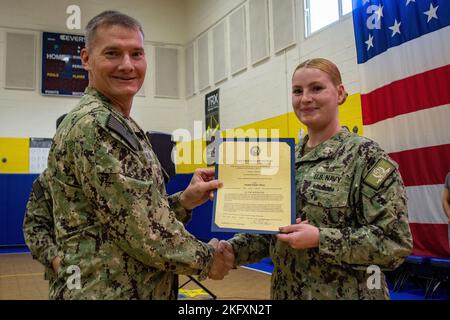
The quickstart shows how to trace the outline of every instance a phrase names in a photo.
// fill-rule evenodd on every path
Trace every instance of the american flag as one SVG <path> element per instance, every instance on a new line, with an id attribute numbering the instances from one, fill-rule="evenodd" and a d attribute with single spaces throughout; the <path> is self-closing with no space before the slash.
<path id="1" fill-rule="evenodd" d="M 413 234 L 414 245 L 413 254 L 442 257 L 450 257 L 448 226 L 448 220 L 442 209 L 442 195 L 445 176 L 450 170 L 450 0 L 353 0 L 353 16 L 361 89 L 361 98 L 364 132 L 366 136 L 378 142 L 400 166 L 400 170 L 407 189 L 410 226 Z"/>

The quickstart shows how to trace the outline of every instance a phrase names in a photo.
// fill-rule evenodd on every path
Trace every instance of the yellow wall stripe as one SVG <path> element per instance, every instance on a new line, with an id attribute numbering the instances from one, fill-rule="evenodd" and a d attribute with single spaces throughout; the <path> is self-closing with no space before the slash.
<path id="1" fill-rule="evenodd" d="M 248 124 L 237 128 L 224 130 L 222 132 L 222 137 L 272 137 L 275 132 L 280 138 L 295 138 L 297 143 L 300 130 L 303 128 L 305 135 L 307 131 L 305 126 L 299 122 L 293 111 L 278 116 Z M 29 138 L 0 138 L 0 173 L 29 173 Z M 177 161 L 176 168 L 177 173 L 190 173 L 194 172 L 196 168 L 202 168 L 206 167 L 205 155 L 206 141 L 202 139 L 193 140 L 177 143 L 176 156 Z M 361 98 L 359 93 L 347 97 L 346 103 L 340 106 L 339 113 L 341 124 L 347 126 L 350 131 L 357 130 L 358 134 L 363 135 L 361 103 Z M 276 128 L 276 132 L 270 130 Z M 1 161 L 6 158 L 6 162 Z"/>
<path id="2" fill-rule="evenodd" d="M 29 138 L 0 138 L 0 173 L 29 173 Z"/>
<path id="3" fill-rule="evenodd" d="M 256 137 L 272 137 L 270 129 L 279 129 L 279 138 L 295 138 L 295 141 L 298 142 L 299 131 L 303 128 L 305 135 L 307 131 L 306 127 L 299 122 L 294 112 L 291 112 L 256 122 L 233 129 L 222 130 L 222 137 L 252 137 L 256 132 Z M 204 154 L 206 142 L 201 140 L 195 140 L 187 142 L 177 143 L 177 157 L 178 163 L 176 166 L 177 173 L 191 173 L 197 168 L 203 168 L 207 166 L 205 161 L 200 162 L 195 161 L 193 154 L 197 154 L 197 160 L 200 158 L 199 154 Z M 348 96 L 345 103 L 339 107 L 339 114 L 341 125 L 347 126 L 350 131 L 355 130 L 361 135 L 363 134 L 361 102 L 360 93 Z M 191 152 L 191 157 L 187 156 Z"/>

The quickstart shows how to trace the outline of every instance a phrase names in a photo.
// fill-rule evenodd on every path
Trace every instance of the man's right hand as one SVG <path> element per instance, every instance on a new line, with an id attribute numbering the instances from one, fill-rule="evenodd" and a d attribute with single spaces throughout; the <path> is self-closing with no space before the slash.
<path id="1" fill-rule="evenodd" d="M 209 242 L 213 247 L 215 251 L 214 253 L 213 262 L 212 266 L 208 275 L 210 279 L 217 280 L 222 280 L 229 272 L 234 266 L 235 261 L 235 257 L 231 244 L 229 247 L 221 243 L 227 241 L 220 241 L 220 244 L 218 239 L 214 238 Z"/>
<path id="2" fill-rule="evenodd" d="M 222 186 L 222 182 L 214 179 L 214 169 L 210 168 L 203 168 L 199 169 L 196 169 L 194 173 L 190 183 L 186 189 L 181 193 L 180 198 L 180 203 L 185 209 L 190 210 L 206 202 L 208 199 L 212 201 L 214 198 L 214 191 Z"/>

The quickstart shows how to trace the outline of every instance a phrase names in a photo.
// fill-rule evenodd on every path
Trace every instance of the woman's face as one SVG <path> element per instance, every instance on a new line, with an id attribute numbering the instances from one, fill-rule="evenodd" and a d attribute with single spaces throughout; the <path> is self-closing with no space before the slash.
<path id="1" fill-rule="evenodd" d="M 294 112 L 299 120 L 310 129 L 316 130 L 323 130 L 330 126 L 333 126 L 339 123 L 338 116 L 338 106 L 345 96 L 345 91 L 342 85 L 335 86 L 328 74 L 318 69 L 312 68 L 302 68 L 296 71 L 292 79 L 292 101 Z"/>

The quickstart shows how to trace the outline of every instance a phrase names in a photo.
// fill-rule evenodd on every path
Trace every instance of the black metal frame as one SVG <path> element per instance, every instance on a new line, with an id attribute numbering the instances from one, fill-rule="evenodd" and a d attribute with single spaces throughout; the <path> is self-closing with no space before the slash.
<path id="1" fill-rule="evenodd" d="M 204 290 L 211 296 L 213 300 L 216 300 L 217 298 L 218 297 L 214 294 L 207 288 L 203 285 L 197 280 L 191 276 L 186 276 L 190 279 L 184 283 L 180 287 L 179 285 L 179 289 L 180 289 L 190 282 L 192 281 Z"/>

